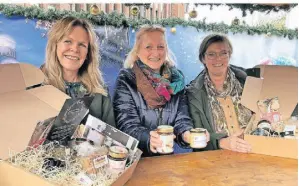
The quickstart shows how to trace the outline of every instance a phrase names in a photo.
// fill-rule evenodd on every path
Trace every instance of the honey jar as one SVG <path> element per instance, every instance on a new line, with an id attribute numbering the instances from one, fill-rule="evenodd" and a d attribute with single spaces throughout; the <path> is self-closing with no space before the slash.
<path id="1" fill-rule="evenodd" d="M 117 146 L 111 146 L 109 149 L 108 156 L 108 160 L 109 168 L 113 170 L 120 171 L 124 170 L 126 163 L 126 162 L 128 155 L 128 151 L 125 147 Z"/>
<path id="2" fill-rule="evenodd" d="M 206 131 L 206 129 L 200 128 L 195 128 L 190 130 L 190 146 L 193 148 L 203 148 L 207 146 Z"/>
<path id="3" fill-rule="evenodd" d="M 172 126 L 166 125 L 161 125 L 157 127 L 157 132 L 160 136 L 160 138 L 162 142 L 162 147 L 158 148 L 157 147 L 157 152 L 161 154 L 168 154 L 173 153 L 174 149 L 173 148 L 174 143 L 173 142 L 173 130 L 174 130 Z"/>

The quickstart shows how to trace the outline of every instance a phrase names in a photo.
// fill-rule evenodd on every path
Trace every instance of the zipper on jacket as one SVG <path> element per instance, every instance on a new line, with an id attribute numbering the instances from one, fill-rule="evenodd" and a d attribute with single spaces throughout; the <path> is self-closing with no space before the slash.
<path id="1" fill-rule="evenodd" d="M 162 124 L 163 120 L 162 119 L 163 108 L 158 108 L 159 116 L 158 115 L 157 126 L 163 125 Z"/>

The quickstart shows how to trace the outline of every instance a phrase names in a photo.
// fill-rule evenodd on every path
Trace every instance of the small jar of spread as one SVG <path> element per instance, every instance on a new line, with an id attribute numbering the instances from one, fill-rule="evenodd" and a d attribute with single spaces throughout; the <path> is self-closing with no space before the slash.
<path id="1" fill-rule="evenodd" d="M 120 171 L 124 170 L 126 163 L 128 155 L 128 151 L 125 147 L 117 146 L 111 146 L 109 149 L 108 156 L 108 160 L 109 168 L 113 170 Z"/>
<path id="2" fill-rule="evenodd" d="M 207 146 L 206 129 L 202 128 L 195 128 L 190 130 L 190 146 L 193 148 L 203 148 Z"/>
<path id="3" fill-rule="evenodd" d="M 160 136 L 160 138 L 162 142 L 162 147 L 158 148 L 157 147 L 157 152 L 161 154 L 169 154 L 173 153 L 174 149 L 173 148 L 174 143 L 173 142 L 173 132 L 174 128 L 172 126 L 166 125 L 161 125 L 157 127 L 157 132 Z"/>
<path id="4" fill-rule="evenodd" d="M 257 127 L 265 130 L 270 131 L 271 129 L 271 123 L 267 120 L 260 120 L 257 125 Z"/>

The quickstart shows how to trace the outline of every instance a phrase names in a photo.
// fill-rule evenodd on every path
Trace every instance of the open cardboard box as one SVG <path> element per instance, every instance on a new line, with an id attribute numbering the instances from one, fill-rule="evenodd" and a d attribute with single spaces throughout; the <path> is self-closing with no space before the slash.
<path id="1" fill-rule="evenodd" d="M 6 162 L 2 161 L 4 162 L 0 162 L 0 178 L 1 176 L 0 182 L 0 186 L 56 186 L 46 180 L 45 180 L 40 177 L 29 172 L 27 172 Z M 132 165 L 123 172 L 120 176 L 111 186 L 123 186 L 131 177 L 136 167 L 139 160 L 138 158 Z M 137 152 L 140 157 L 142 152 L 138 149 Z"/>
<path id="2" fill-rule="evenodd" d="M 54 87 L 49 85 L 45 86 L 36 86 L 44 82 L 44 75 L 41 70 L 29 64 L 20 63 L 18 64 L 1 64 L 0 68 L 0 134 L 1 138 L 0 143 L 0 159 L 6 160 L 5 159 L 9 158 L 9 148 L 15 152 L 21 152 L 26 148 L 38 121 L 42 121 L 51 117 L 57 116 L 68 96 Z M 47 186 L 54 185 L 35 175 L 13 166 L 6 162 L 0 160 L 0 185 L 3 186 Z M 125 184 L 132 175 L 138 162 L 136 161 L 111 185 L 116 186 L 120 186 Z M 136 153 L 141 155 L 141 151 L 138 149 Z"/>
<path id="3" fill-rule="evenodd" d="M 248 76 L 244 87 L 241 102 L 242 104 L 256 113 L 256 120 L 258 120 L 260 115 L 257 105 L 257 101 L 269 98 L 278 97 L 280 105 L 280 112 L 282 116 L 282 120 L 288 119 L 291 115 L 298 102 L 298 70 L 296 67 L 284 66 L 274 66 L 276 65 L 267 66 L 259 66 L 261 74 L 261 78 L 256 78 Z M 244 139 L 252 145 L 252 152 L 255 153 L 276 156 L 298 159 L 298 140 L 296 139 L 277 138 L 271 137 L 257 136 L 245 134 Z M 253 122 L 257 124 L 257 121 Z"/>

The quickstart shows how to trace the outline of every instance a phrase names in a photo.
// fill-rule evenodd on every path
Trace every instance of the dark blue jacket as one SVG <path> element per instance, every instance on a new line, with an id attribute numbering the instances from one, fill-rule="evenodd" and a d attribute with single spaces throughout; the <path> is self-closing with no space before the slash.
<path id="1" fill-rule="evenodd" d="M 161 124 L 166 124 L 170 125 L 174 127 L 174 133 L 176 136 L 176 141 L 180 146 L 185 147 L 187 144 L 183 142 L 181 134 L 186 131 L 191 129 L 193 126 L 191 119 L 189 115 L 186 96 L 184 94 L 184 90 L 171 97 L 170 101 L 167 102 L 162 109 L 152 109 L 148 107 L 140 92 L 138 92 L 136 82 L 136 78 L 134 73 L 132 69 L 121 69 L 121 70 L 116 81 L 116 87 L 114 96 L 113 100 L 114 112 L 116 120 L 116 126 L 122 131 L 130 135 L 139 140 L 139 144 L 138 148 L 143 151 L 143 156 L 150 156 L 154 155 L 150 150 L 149 144 L 150 138 L 150 131 L 155 130 L 157 127 L 160 116 L 162 116 Z"/>

